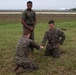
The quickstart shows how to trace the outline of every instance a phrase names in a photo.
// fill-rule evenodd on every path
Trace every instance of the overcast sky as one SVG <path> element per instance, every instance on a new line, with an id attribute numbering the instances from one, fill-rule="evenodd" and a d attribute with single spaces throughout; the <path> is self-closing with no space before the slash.
<path id="1" fill-rule="evenodd" d="M 62 9 L 66 8 L 67 9 L 76 7 L 76 0 L 31 0 L 33 3 L 33 9 L 61 9 L 62 7 Z M 0 0 L 0 9 L 26 9 L 26 2 L 29 0 Z"/>

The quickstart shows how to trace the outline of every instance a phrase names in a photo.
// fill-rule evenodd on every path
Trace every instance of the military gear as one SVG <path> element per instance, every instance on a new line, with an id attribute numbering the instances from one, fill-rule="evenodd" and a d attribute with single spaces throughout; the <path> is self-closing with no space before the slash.
<path id="1" fill-rule="evenodd" d="M 16 64 L 20 66 L 25 69 L 37 70 L 38 68 L 38 66 L 30 60 L 28 58 L 28 54 L 31 46 L 39 50 L 40 48 L 40 46 L 39 46 L 30 39 L 29 39 L 26 37 L 22 37 L 18 42 L 17 51 L 15 56 Z"/>
<path id="2" fill-rule="evenodd" d="M 46 43 L 48 39 L 48 42 L 46 47 L 45 56 L 50 55 L 52 55 L 54 57 L 59 57 L 60 56 L 60 52 L 58 44 L 62 44 L 64 42 L 65 38 L 65 37 L 64 33 L 60 30 L 56 28 L 52 29 L 49 29 L 48 32 L 47 30 L 42 41 L 42 43 L 43 47 Z"/>

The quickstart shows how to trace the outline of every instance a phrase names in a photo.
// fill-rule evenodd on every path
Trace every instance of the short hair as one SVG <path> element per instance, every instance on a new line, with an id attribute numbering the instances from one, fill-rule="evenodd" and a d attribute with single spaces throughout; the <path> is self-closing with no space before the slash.
<path id="1" fill-rule="evenodd" d="M 25 35 L 27 35 L 31 33 L 29 30 L 24 30 L 23 33 Z"/>
<path id="2" fill-rule="evenodd" d="M 27 4 L 29 3 L 32 4 L 32 1 L 28 1 Z"/>
<path id="3" fill-rule="evenodd" d="M 54 20 L 51 20 L 47 23 L 50 24 L 54 24 Z"/>

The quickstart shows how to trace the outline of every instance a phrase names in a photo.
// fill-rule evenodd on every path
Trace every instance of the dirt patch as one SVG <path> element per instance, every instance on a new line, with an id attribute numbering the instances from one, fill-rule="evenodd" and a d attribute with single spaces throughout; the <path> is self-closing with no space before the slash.
<path id="1" fill-rule="evenodd" d="M 74 20 L 75 22 L 76 18 L 76 15 L 74 14 L 59 14 L 61 15 L 57 14 L 38 14 L 36 15 L 37 19 L 37 22 L 47 22 L 51 19 L 58 21 L 60 20 L 61 21 L 67 21 L 72 20 L 73 21 Z M 5 15 L 1 14 L 0 17 L 0 24 L 7 23 L 5 22 L 9 23 L 12 22 L 10 23 L 15 23 L 18 22 L 16 23 L 21 22 L 21 15 L 17 14 L 11 14 L 7 15 L 9 14 L 3 14 Z"/>

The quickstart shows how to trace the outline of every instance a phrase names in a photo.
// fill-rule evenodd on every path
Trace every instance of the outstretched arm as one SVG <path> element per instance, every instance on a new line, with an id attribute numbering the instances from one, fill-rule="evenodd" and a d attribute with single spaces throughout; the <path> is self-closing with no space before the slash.
<path id="1" fill-rule="evenodd" d="M 40 50 L 40 46 L 35 43 L 35 42 L 31 40 L 30 43 L 30 47 L 33 46 L 31 47 L 38 49 L 36 50 Z"/>

